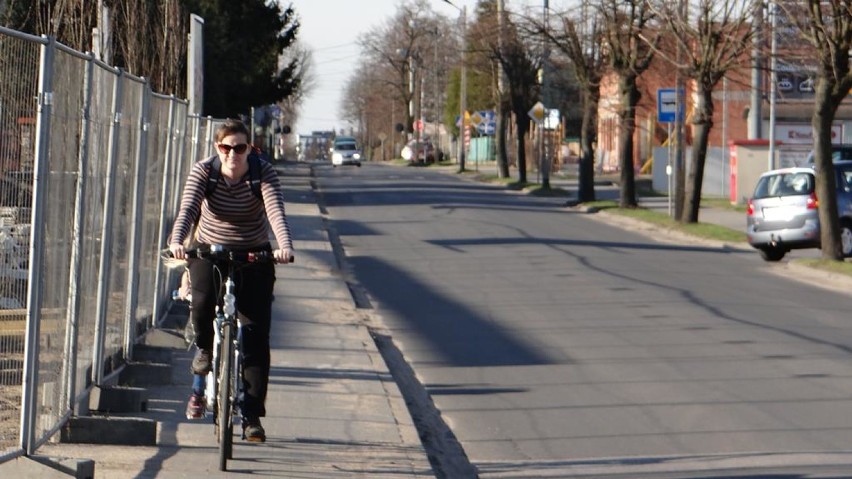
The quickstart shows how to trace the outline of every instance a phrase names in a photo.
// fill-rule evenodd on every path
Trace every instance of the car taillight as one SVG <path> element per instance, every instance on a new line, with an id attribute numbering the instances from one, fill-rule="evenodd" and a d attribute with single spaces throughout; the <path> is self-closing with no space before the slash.
<path id="1" fill-rule="evenodd" d="M 751 199 L 748 200 L 747 209 L 747 215 L 750 216 L 754 215 L 755 212 L 753 203 Z"/>
<path id="2" fill-rule="evenodd" d="M 818 207 L 818 201 L 817 197 L 815 193 L 811 193 L 807 200 L 807 209 L 817 209 Z"/>

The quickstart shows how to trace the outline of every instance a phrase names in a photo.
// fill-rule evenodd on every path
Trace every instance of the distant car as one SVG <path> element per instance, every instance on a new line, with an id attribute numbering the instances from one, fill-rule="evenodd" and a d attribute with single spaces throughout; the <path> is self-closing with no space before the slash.
<path id="1" fill-rule="evenodd" d="M 820 228 L 818 210 L 818 201 L 815 191 L 816 179 L 814 167 L 795 167 L 769 171 L 761 175 L 756 185 L 752 198 L 748 201 L 747 220 L 747 236 L 749 244 L 760 251 L 761 257 L 767 261 L 780 261 L 791 249 L 820 248 Z M 837 202 L 840 219 L 842 250 L 844 257 L 852 256 L 852 161 L 839 161 L 834 163 L 835 182 L 837 186 Z"/>
<path id="2" fill-rule="evenodd" d="M 407 161 L 416 161 L 430 163 L 435 162 L 436 157 L 434 147 L 430 139 L 421 139 L 419 144 L 416 139 L 411 139 L 403 148 L 401 152 L 401 157 Z M 416 160 L 414 159 L 415 155 L 415 150 L 417 156 Z"/>
<path id="3" fill-rule="evenodd" d="M 332 165 L 335 167 L 345 165 L 355 165 L 359 167 L 361 166 L 362 153 L 358 147 L 355 139 L 350 137 L 346 137 L 342 138 L 339 138 L 334 141 L 331 150 Z"/>
<path id="4" fill-rule="evenodd" d="M 832 144 L 832 162 L 844 161 L 848 160 L 852 160 L 852 144 Z M 807 160 L 807 165 L 813 166 L 815 159 L 813 150 L 811 150 L 808 155 Z"/>

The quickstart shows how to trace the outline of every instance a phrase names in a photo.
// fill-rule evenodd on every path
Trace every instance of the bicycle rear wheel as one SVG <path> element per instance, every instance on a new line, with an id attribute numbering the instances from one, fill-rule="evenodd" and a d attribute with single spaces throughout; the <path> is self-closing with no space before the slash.
<path id="1" fill-rule="evenodd" d="M 223 324 L 222 331 L 219 371 L 218 409 L 219 455 L 219 470 L 226 471 L 227 459 L 231 458 L 233 435 L 233 418 L 232 409 L 233 405 L 231 399 L 233 379 L 231 363 L 233 356 L 232 325 L 227 321 Z"/>

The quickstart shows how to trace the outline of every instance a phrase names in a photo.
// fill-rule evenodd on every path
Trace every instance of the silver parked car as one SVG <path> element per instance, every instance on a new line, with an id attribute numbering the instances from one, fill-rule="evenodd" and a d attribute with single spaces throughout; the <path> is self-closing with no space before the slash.
<path id="1" fill-rule="evenodd" d="M 810 167 L 796 167 L 769 171 L 761 175 L 756 185 L 753 195 L 748 204 L 747 221 L 747 235 L 749 243 L 760 251 L 761 257 L 767 261 L 780 261 L 789 250 L 820 247 L 820 229 L 818 213 L 818 201 L 815 191 L 815 170 Z M 834 171 L 837 193 L 838 208 L 840 216 L 842 247 L 844 256 L 852 256 L 852 161 L 839 161 L 834 163 Z"/>

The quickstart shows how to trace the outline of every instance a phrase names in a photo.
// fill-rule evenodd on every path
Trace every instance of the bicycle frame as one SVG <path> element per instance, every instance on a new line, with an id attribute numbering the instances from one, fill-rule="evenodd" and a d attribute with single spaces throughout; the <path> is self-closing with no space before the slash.
<path id="1" fill-rule="evenodd" d="M 226 261 L 227 266 L 222 281 L 214 322 L 214 336 L 212 369 L 206 378 L 205 391 L 207 409 L 214 414 L 215 431 L 219 444 L 220 459 L 219 470 L 226 470 L 227 460 L 232 458 L 232 451 L 234 418 L 240 413 L 244 396 L 242 361 L 242 326 L 237 314 L 234 275 L 243 263 L 272 262 L 274 258 L 267 252 L 244 253 L 246 259 L 237 260 L 243 253 L 236 253 L 214 245 L 209 253 L 199 251 L 187 252 L 188 256 Z M 222 273 L 222 269 L 218 263 L 215 267 Z"/>
<path id="2" fill-rule="evenodd" d="M 241 324 L 235 312 L 229 315 L 222 311 L 222 307 L 217 305 L 216 314 L 214 321 L 214 335 L 212 369 L 207 376 L 205 394 L 207 401 L 207 409 L 215 412 L 217 404 L 217 385 L 220 363 L 219 358 L 222 341 L 223 328 L 226 322 L 237 332 L 235 339 L 235 347 L 233 356 L 237 358 L 241 357 L 242 333 Z M 233 293 L 234 283 L 229 275 L 225 280 L 224 290 L 225 290 L 223 297 L 230 297 L 233 303 Z M 240 393 L 239 398 L 242 398 L 241 394 L 242 384 L 239 382 Z M 234 361 L 234 366 L 239 366 L 240 361 Z"/>

